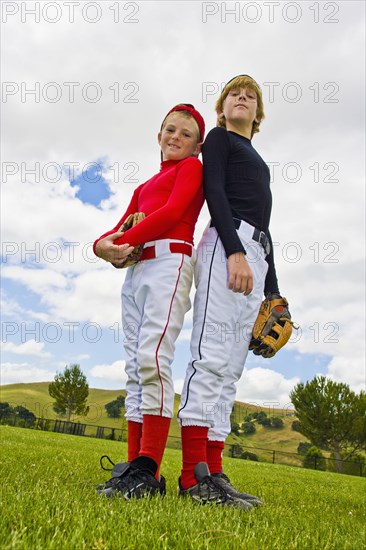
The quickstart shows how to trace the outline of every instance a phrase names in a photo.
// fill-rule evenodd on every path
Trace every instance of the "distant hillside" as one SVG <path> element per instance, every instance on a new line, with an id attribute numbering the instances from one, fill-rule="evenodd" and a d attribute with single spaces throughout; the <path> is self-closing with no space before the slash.
<path id="1" fill-rule="evenodd" d="M 247 436 L 230 434 L 227 443 L 239 443 L 248 447 L 296 453 L 299 442 L 307 440 L 300 434 L 292 430 L 291 427 L 294 417 L 290 410 L 286 412 L 292 416 L 287 416 L 283 410 L 274 411 L 244 403 L 236 402 L 234 409 L 234 418 L 240 425 L 249 413 L 260 410 L 264 410 L 268 416 L 280 416 L 284 422 L 284 428 L 280 429 L 265 428 L 260 425 L 256 425 L 257 433 Z M 54 419 L 58 417 L 53 410 L 53 400 L 48 393 L 49 381 L 39 383 L 15 384 L 0 386 L 0 402 L 8 402 L 11 406 L 22 405 L 39 417 Z M 119 419 L 112 419 L 107 416 L 104 406 L 121 395 L 125 396 L 125 390 L 106 390 L 90 388 L 88 402 L 90 409 L 87 417 L 74 417 L 73 420 L 88 424 L 120 428 L 126 428 L 126 422 L 123 418 Z M 177 420 L 173 419 L 170 431 L 170 436 L 180 436 L 180 431 Z M 180 396 L 175 394 L 175 414 L 178 409 Z"/>

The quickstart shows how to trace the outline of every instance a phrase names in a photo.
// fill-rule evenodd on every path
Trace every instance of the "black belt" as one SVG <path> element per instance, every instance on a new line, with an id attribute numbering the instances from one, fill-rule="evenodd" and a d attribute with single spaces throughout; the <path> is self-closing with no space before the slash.
<path id="1" fill-rule="evenodd" d="M 266 234 L 262 231 L 256 228 L 254 228 L 252 239 L 260 244 L 263 248 L 267 256 L 269 254 L 271 249 L 270 242 Z M 239 229 L 242 220 L 241 220 L 237 218 L 233 218 L 234 225 L 237 230 Z M 212 221 L 211 220 L 211 227 L 215 227 Z"/>

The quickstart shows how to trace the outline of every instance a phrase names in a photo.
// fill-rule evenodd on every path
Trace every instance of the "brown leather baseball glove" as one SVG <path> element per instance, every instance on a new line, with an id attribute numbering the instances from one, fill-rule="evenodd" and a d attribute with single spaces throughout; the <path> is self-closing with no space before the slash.
<path id="1" fill-rule="evenodd" d="M 256 355 L 261 355 L 265 358 L 273 357 L 277 352 L 280 349 L 287 343 L 291 336 L 293 326 L 297 328 L 292 321 L 288 306 L 288 302 L 285 298 L 273 293 L 268 295 L 262 303 L 256 320 L 253 329 L 252 337 L 249 348 Z"/>
<path id="2" fill-rule="evenodd" d="M 122 224 L 119 229 L 120 232 L 125 232 L 132 228 L 145 218 L 145 214 L 142 212 L 137 212 L 133 214 L 130 214 Z M 116 267 L 125 268 L 136 264 L 139 260 L 141 256 L 144 245 L 144 244 L 137 245 L 132 252 L 128 256 L 126 260 L 123 265 L 119 266 L 112 264 Z"/>

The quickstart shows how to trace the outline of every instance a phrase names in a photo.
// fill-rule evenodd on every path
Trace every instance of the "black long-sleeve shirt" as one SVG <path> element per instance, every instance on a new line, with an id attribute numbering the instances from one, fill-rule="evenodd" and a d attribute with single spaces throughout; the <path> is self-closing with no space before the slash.
<path id="1" fill-rule="evenodd" d="M 266 233 L 270 241 L 271 247 L 271 253 L 265 258 L 269 265 L 265 283 L 264 293 L 279 292 L 275 268 L 272 242 L 269 227 L 272 204 L 272 197 L 270 187 L 270 173 L 268 167 L 252 145 L 251 140 L 224 128 L 215 127 L 211 130 L 207 136 L 202 149 L 203 160 L 204 190 L 212 221 L 223 244 L 227 257 L 233 253 L 245 251 L 236 231 L 233 218 L 239 218 Z"/>

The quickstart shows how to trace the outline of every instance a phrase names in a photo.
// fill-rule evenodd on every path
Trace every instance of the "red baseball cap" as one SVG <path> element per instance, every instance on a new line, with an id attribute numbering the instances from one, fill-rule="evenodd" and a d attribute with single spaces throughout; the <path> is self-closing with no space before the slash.
<path id="1" fill-rule="evenodd" d="M 177 105 L 170 110 L 165 117 L 162 123 L 162 127 L 165 120 L 170 113 L 177 111 L 185 111 L 189 112 L 196 121 L 199 127 L 200 139 L 203 143 L 205 131 L 205 123 L 203 118 L 200 113 L 196 110 L 192 104 L 183 103 Z"/>

